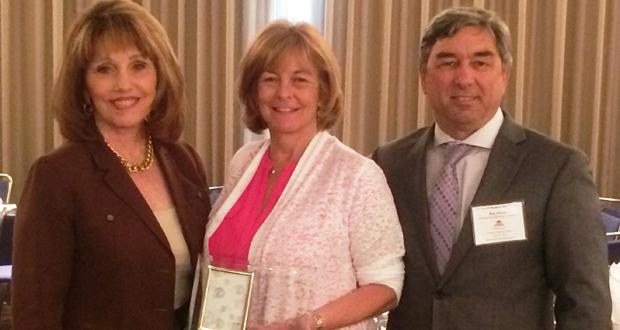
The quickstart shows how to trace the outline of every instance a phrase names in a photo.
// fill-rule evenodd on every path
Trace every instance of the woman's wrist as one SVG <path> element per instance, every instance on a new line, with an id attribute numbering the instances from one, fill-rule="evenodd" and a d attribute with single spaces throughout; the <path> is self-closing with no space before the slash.
<path id="1" fill-rule="evenodd" d="M 325 324 L 324 320 L 321 316 L 321 315 L 315 312 L 311 312 L 310 314 L 312 318 L 314 321 L 314 325 L 313 329 L 316 330 L 325 330 Z"/>
<path id="2" fill-rule="evenodd" d="M 301 315 L 294 320 L 295 324 L 294 328 L 298 329 L 311 330 L 326 330 L 325 322 L 321 315 L 315 312 L 311 311 Z"/>

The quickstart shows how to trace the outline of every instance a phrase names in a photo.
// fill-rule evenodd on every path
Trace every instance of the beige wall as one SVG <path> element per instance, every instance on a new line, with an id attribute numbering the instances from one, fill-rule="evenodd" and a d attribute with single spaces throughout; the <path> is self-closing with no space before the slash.
<path id="1" fill-rule="evenodd" d="M 402 136 L 433 121 L 418 84 L 417 47 L 422 27 L 441 9 L 454 5 L 477 5 L 497 11 L 508 23 L 512 31 L 515 62 L 511 83 L 503 106 L 517 121 L 579 148 L 589 155 L 600 194 L 620 198 L 620 54 L 620 0 L 473 0 L 468 1 L 394 0 L 326 0 L 325 35 L 332 45 L 342 66 L 345 95 L 344 119 L 333 130 L 343 141 L 366 155 L 378 145 Z M 167 29 L 185 69 L 190 105 L 184 139 L 197 148 L 204 160 L 213 185 L 222 183 L 228 161 L 234 152 L 244 141 L 244 132 L 234 92 L 237 64 L 247 42 L 264 23 L 269 0 L 144 0 L 139 2 L 153 12 Z M 38 157 L 63 143 L 48 107 L 54 71 L 58 67 L 64 34 L 77 14 L 94 0 L 0 0 L 0 171 L 12 174 L 15 180 L 13 201 L 17 200 L 30 164 Z"/>

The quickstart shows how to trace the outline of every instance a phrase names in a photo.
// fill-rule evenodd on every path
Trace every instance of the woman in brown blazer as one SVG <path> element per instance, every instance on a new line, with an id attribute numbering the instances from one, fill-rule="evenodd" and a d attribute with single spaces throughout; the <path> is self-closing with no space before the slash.
<path id="1" fill-rule="evenodd" d="M 77 20 L 67 39 L 63 63 L 55 84 L 52 102 L 61 131 L 67 142 L 56 150 L 36 161 L 30 171 L 19 206 L 15 228 L 13 270 L 13 315 L 15 329 L 177 329 L 183 327 L 197 256 L 201 250 L 207 217 L 210 210 L 206 177 L 200 159 L 191 147 L 177 142 L 181 134 L 185 102 L 183 77 L 169 41 L 161 25 L 143 7 L 127 1 L 98 2 Z"/>

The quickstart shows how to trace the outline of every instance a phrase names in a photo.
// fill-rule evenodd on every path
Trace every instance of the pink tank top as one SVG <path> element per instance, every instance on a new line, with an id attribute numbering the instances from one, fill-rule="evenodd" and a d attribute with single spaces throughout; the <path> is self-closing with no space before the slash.
<path id="1" fill-rule="evenodd" d="M 261 212 L 261 202 L 267 190 L 267 184 L 272 168 L 272 161 L 267 150 L 263 156 L 257 170 L 247 187 L 226 215 L 219 226 L 209 239 L 209 253 L 211 254 L 212 262 L 215 266 L 234 268 L 242 268 L 248 264 L 248 257 L 250 246 L 254 236 L 275 205 L 287 184 L 295 168 L 296 163 L 287 164 L 280 172 L 273 186 L 272 191 Z"/>

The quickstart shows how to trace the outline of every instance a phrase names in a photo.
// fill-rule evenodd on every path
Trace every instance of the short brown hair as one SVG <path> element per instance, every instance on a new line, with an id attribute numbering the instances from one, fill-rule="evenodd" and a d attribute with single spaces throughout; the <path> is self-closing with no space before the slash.
<path id="1" fill-rule="evenodd" d="M 120 0 L 98 2 L 81 15 L 72 27 L 66 41 L 63 60 L 59 74 L 55 81 L 52 99 L 52 108 L 59 123 L 61 134 L 70 141 L 95 140 L 98 135 L 91 113 L 85 110 L 89 101 L 85 99 L 85 77 L 87 66 L 93 58 L 96 45 L 107 38 L 133 45 L 154 63 L 157 75 L 156 95 L 148 119 L 147 128 L 150 134 L 159 139 L 176 141 L 181 135 L 186 104 L 183 75 L 167 35 L 160 23 L 145 9 L 133 2 Z"/>
<path id="2" fill-rule="evenodd" d="M 485 28 L 494 36 L 496 47 L 502 62 L 505 68 L 510 69 L 512 65 L 511 42 L 510 32 L 505 22 L 500 19 L 494 12 L 480 8 L 474 7 L 458 7 L 445 10 L 436 15 L 426 29 L 423 34 L 419 49 L 419 68 L 420 72 L 426 72 L 426 67 L 432 48 L 439 39 L 450 37 L 456 34 L 462 28 L 468 26 L 475 26 Z"/>
<path id="3" fill-rule="evenodd" d="M 339 118 L 342 106 L 342 94 L 339 81 L 340 70 L 334 55 L 318 31 L 309 24 L 305 23 L 294 24 L 285 20 L 278 20 L 272 22 L 263 29 L 251 45 L 242 59 L 238 84 L 238 93 L 240 101 L 245 107 L 244 122 L 251 131 L 258 133 L 264 130 L 267 126 L 260 113 L 257 100 L 257 91 L 258 81 L 263 72 L 273 67 L 281 60 L 282 56 L 293 50 L 299 50 L 306 54 L 311 62 L 316 67 L 319 74 L 319 108 L 317 112 L 317 124 L 319 130 L 331 128 Z"/>

